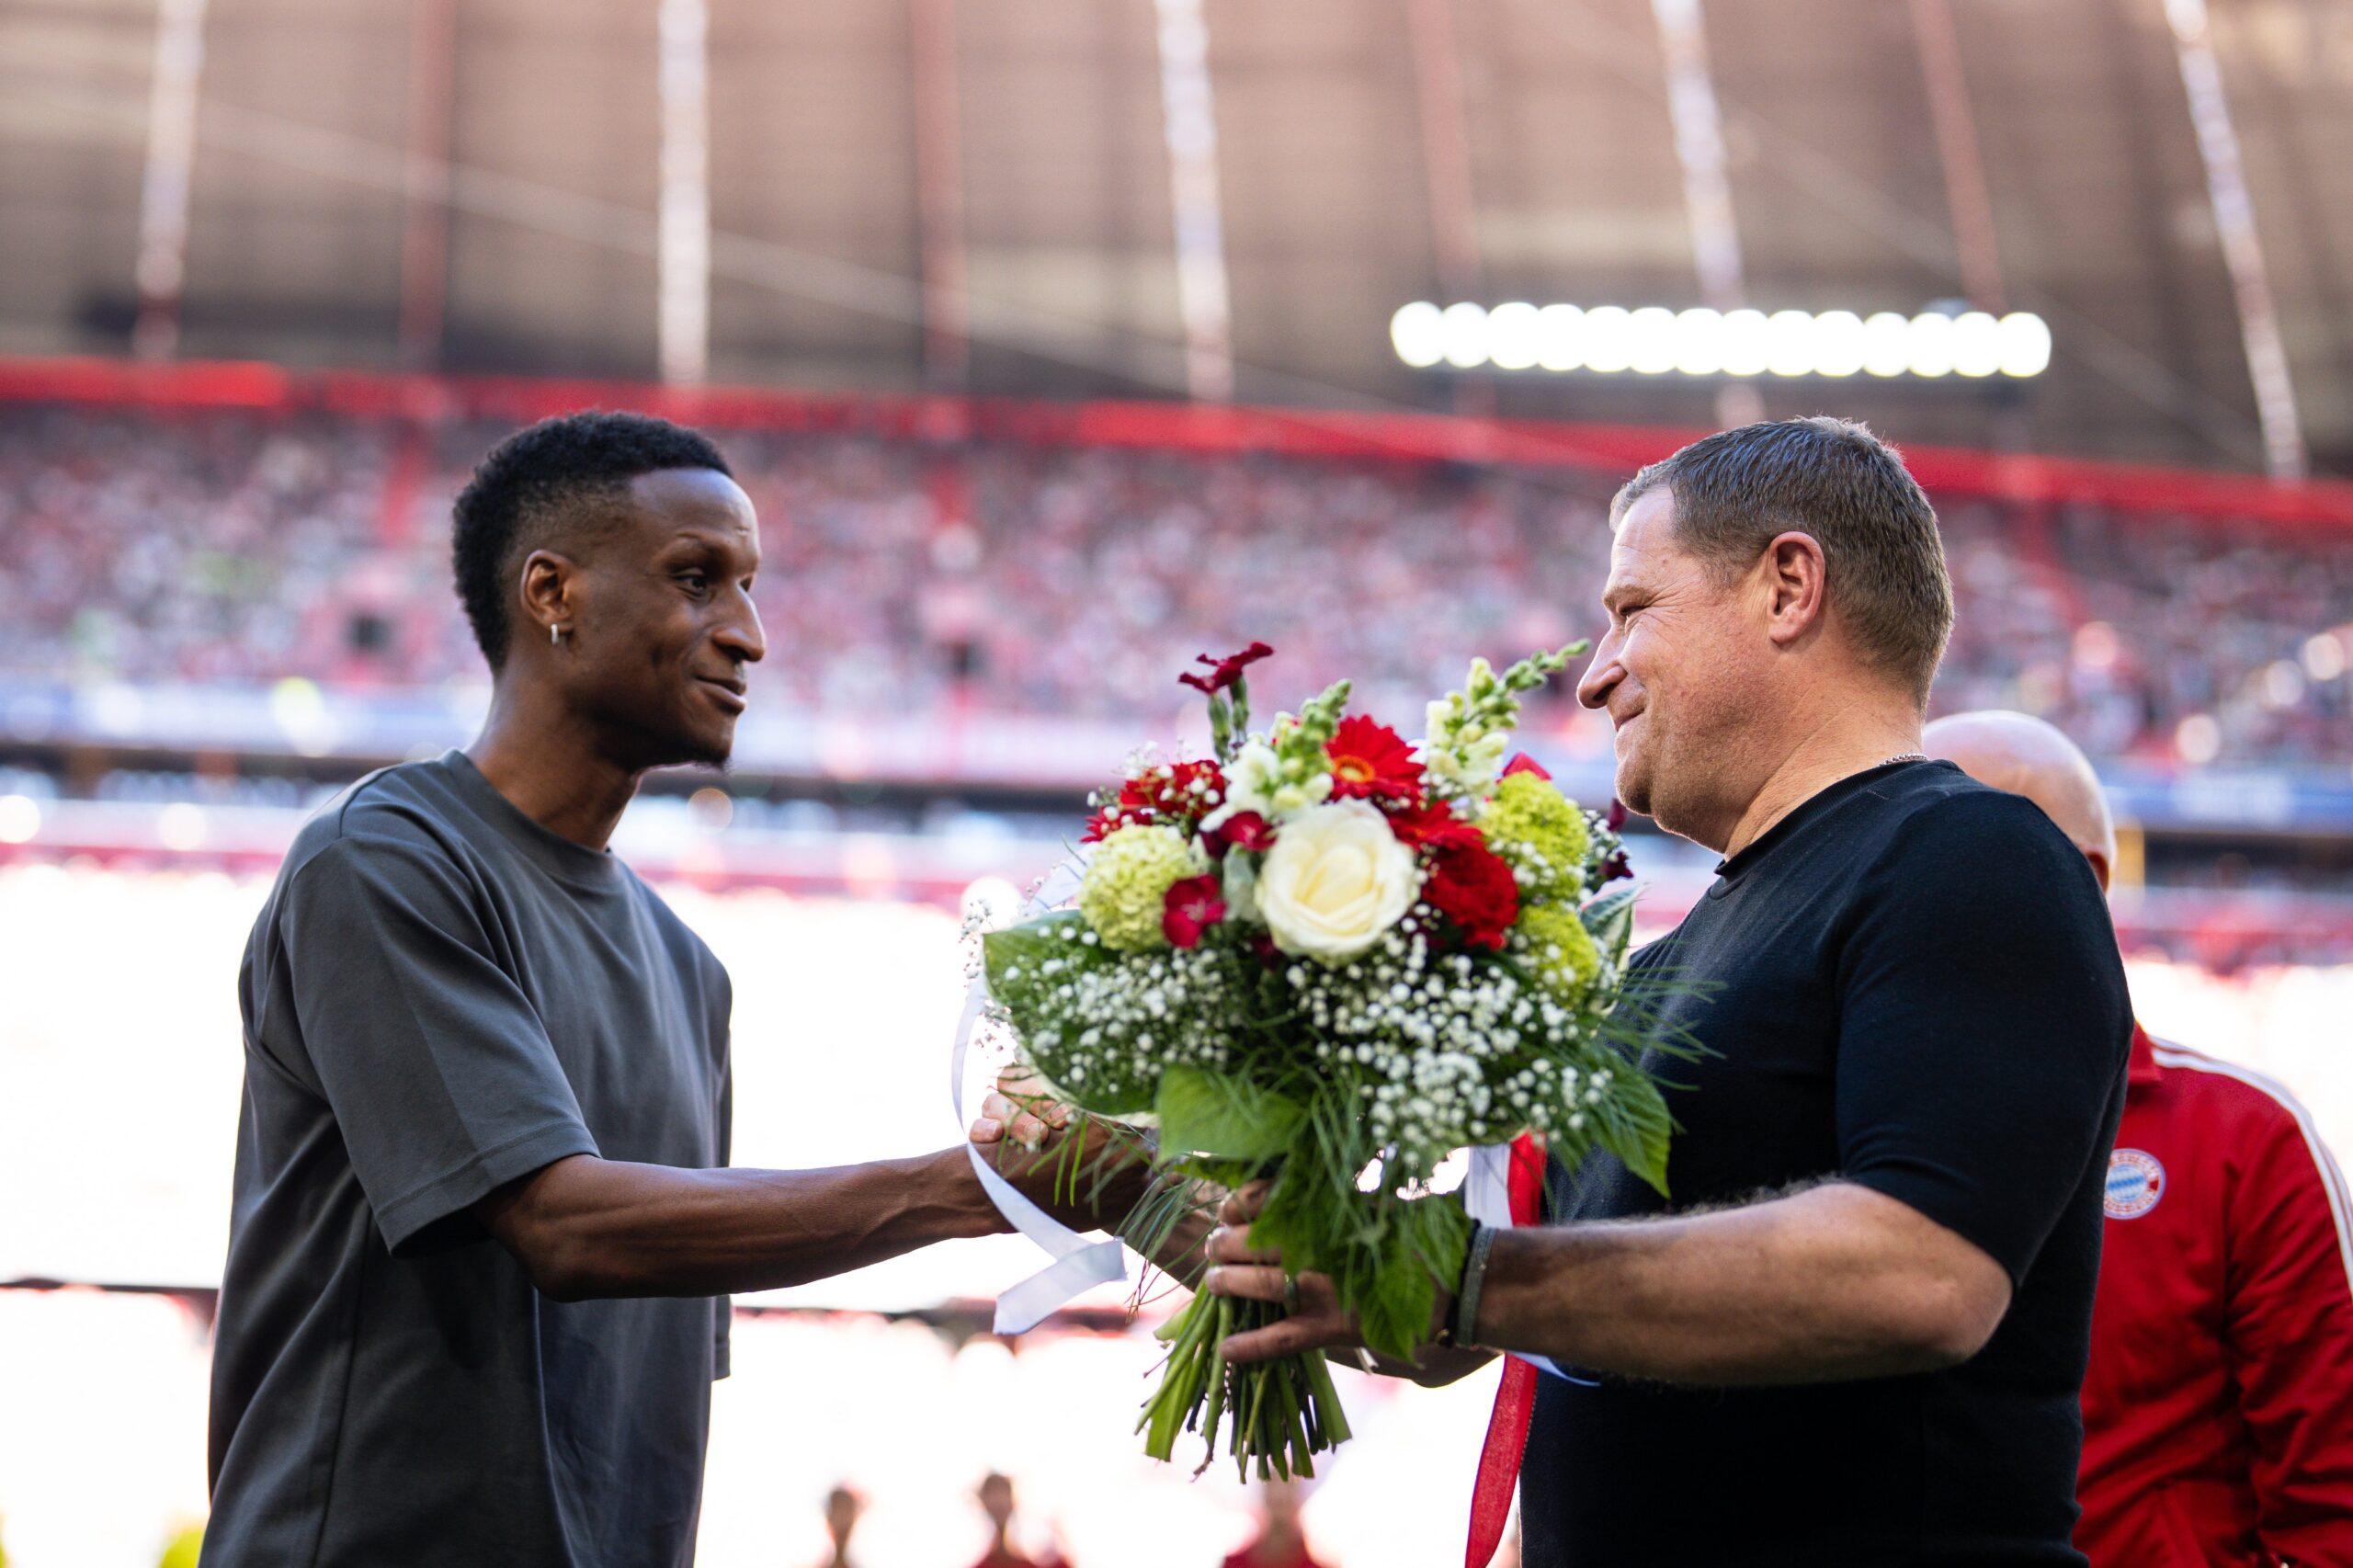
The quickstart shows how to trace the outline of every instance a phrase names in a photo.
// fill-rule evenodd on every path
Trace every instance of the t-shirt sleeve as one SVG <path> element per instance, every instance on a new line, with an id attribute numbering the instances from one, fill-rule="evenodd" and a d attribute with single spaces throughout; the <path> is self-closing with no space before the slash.
<path id="1" fill-rule="evenodd" d="M 1842 960 L 1836 1116 L 1844 1176 L 1904 1202 L 1982 1248 L 2019 1285 L 2104 1144 L 2124 1071 L 2131 1021 L 2113 930 L 2088 864 L 2031 802 L 2012 795 L 1974 792 L 1937 802 L 1906 824 L 1887 861 L 1876 869 Z"/>
<path id="2" fill-rule="evenodd" d="M 281 910 L 279 937 L 301 1035 L 384 1242 L 396 1252 L 433 1223 L 459 1212 L 503 1184 L 562 1157 L 598 1152 L 534 1007 L 500 960 L 500 948 L 456 865 L 433 847 L 395 839 L 343 838 L 323 848 L 291 881 Z"/>

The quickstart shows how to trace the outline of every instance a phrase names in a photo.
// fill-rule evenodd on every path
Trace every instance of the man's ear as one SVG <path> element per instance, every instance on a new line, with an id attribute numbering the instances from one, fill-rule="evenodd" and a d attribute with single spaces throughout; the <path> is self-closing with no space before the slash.
<path id="1" fill-rule="evenodd" d="M 568 634 L 574 629 L 578 593 L 577 564 L 571 558 L 551 551 L 537 549 L 527 557 L 520 571 L 519 599 L 521 612 L 535 641 L 548 641 L 550 627 L 562 627 Z"/>
<path id="2" fill-rule="evenodd" d="M 2086 848 L 2083 851 L 2090 864 L 2102 892 L 2106 893 L 2110 891 L 2111 870 L 2108 855 L 2102 850 L 2096 848 Z"/>
<path id="3" fill-rule="evenodd" d="M 1778 646 L 1788 647 L 1799 642 L 1823 622 L 1826 607 L 1826 561 L 1820 543 L 1810 534 L 1793 530 L 1778 535 L 1768 544 L 1760 563 L 1767 597 L 1769 636 Z"/>

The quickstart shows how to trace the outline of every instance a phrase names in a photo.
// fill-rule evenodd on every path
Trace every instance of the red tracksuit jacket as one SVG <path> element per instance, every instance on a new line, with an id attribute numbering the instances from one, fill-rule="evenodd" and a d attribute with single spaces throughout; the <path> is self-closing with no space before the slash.
<path id="1" fill-rule="evenodd" d="M 2251 1568 L 2285 1562 L 2302 1568 L 2353 1568 L 2353 1199 L 2302 1106 L 2262 1074 L 2135 1033 L 2124 1113 L 2111 1163 L 2090 1365 L 2082 1398 L 2086 1432 L 2076 1543 L 2097 1568 Z"/>

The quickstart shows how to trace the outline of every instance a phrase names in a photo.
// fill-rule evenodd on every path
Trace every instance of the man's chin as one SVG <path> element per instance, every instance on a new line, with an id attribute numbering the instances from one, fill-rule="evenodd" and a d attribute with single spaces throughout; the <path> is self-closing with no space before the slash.
<path id="1" fill-rule="evenodd" d="M 700 738 L 691 754 L 680 759 L 686 765 L 702 767 L 723 771 L 731 766 L 733 740 L 733 727 L 723 735 L 713 738 Z"/>
<path id="2" fill-rule="evenodd" d="M 732 722 L 722 731 L 682 731 L 662 737 L 650 750 L 653 755 L 648 767 L 697 767 L 725 770 L 731 764 L 734 735 Z"/>
<path id="3" fill-rule="evenodd" d="M 1646 816 L 1651 814 L 1652 782 L 1648 770 L 1636 767 L 1633 757 L 1620 758 L 1615 772 L 1613 786 L 1616 798 L 1629 812 Z"/>

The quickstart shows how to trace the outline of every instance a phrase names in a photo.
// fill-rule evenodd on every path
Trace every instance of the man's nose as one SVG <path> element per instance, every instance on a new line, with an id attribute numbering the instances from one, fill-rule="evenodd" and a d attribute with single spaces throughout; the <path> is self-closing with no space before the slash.
<path id="1" fill-rule="evenodd" d="M 741 594 L 738 610 L 725 621 L 716 634 L 715 641 L 739 663 L 756 663 L 764 658 L 767 649 L 764 632 L 757 609 L 748 594 Z"/>
<path id="2" fill-rule="evenodd" d="M 1610 693 L 1624 676 L 1623 667 L 1618 663 L 1620 641 L 1617 631 L 1613 631 L 1602 640 L 1577 685 L 1576 697 L 1581 705 L 1589 710 L 1600 710 L 1606 707 Z"/>

